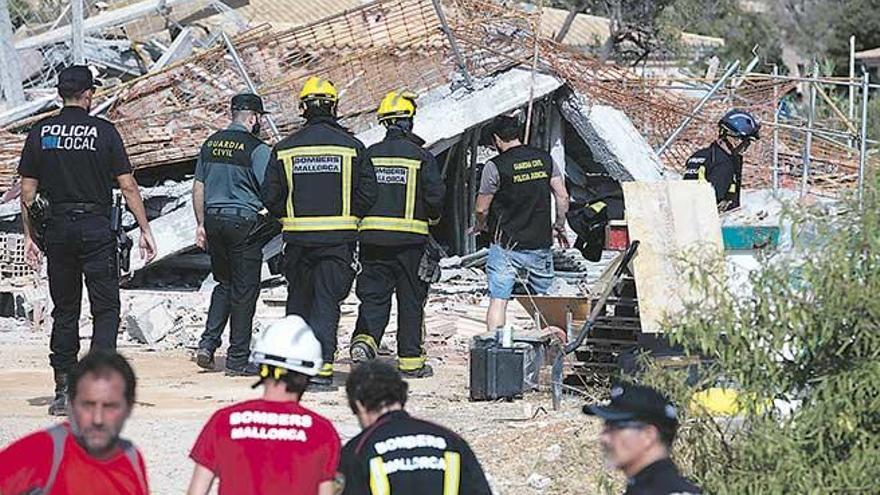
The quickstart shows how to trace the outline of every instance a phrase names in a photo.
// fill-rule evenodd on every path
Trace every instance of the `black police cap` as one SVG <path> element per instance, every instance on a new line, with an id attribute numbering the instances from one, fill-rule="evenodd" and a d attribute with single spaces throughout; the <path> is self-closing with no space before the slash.
<path id="1" fill-rule="evenodd" d="M 644 386 L 629 384 L 619 384 L 612 387 L 610 404 L 605 405 L 591 404 L 583 406 L 583 413 L 597 416 L 608 422 L 637 421 L 674 427 L 678 425 L 677 411 L 675 407 L 663 394 L 652 388 Z"/>
<path id="2" fill-rule="evenodd" d="M 74 93 L 94 88 L 101 85 L 100 81 L 95 80 L 91 71 L 86 65 L 73 65 L 62 70 L 58 75 L 58 79 L 57 88 L 61 91 L 67 93 Z"/>
<path id="3" fill-rule="evenodd" d="M 253 111 L 262 114 L 269 113 L 264 110 L 262 98 L 254 93 L 241 93 L 233 97 L 231 103 L 231 109 L 234 111 L 244 110 Z"/>

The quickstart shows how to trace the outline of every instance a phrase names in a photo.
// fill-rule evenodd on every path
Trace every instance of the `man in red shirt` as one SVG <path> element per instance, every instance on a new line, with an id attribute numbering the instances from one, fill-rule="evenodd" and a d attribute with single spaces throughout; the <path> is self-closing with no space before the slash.
<path id="1" fill-rule="evenodd" d="M 70 495 L 87 493 L 97 495 L 147 495 L 149 491 L 143 457 L 133 445 L 119 436 L 132 410 L 135 400 L 136 379 L 133 370 L 125 359 L 113 350 L 94 350 L 73 367 L 68 377 L 69 391 L 69 423 L 62 423 L 48 429 L 28 435 L 0 451 L 0 495 L 40 494 L 45 495 Z"/>
<path id="2" fill-rule="evenodd" d="M 300 405 L 300 400 L 311 378 L 317 375 L 323 364 L 320 344 L 311 329 L 300 316 L 290 315 L 271 326 L 260 335 L 251 356 L 251 361 L 258 365 L 261 379 L 255 386 L 264 385 L 263 398 L 239 403 L 216 412 L 202 430 L 190 454 L 196 465 L 188 491 L 188 495 L 207 495 L 215 478 L 219 478 L 219 495 L 332 495 L 335 490 L 335 478 L 341 447 L 337 432 L 330 421 Z"/>

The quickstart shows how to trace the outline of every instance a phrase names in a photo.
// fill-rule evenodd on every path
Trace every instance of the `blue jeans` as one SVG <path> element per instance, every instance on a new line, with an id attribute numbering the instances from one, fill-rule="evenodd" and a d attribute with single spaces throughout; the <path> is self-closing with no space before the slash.
<path id="1" fill-rule="evenodd" d="M 509 300 L 517 280 L 524 284 L 532 294 L 547 294 L 554 278 L 553 257 L 550 249 L 523 250 L 505 249 L 497 244 L 492 244 L 489 249 L 487 264 L 487 269 L 489 292 L 490 298 Z"/>

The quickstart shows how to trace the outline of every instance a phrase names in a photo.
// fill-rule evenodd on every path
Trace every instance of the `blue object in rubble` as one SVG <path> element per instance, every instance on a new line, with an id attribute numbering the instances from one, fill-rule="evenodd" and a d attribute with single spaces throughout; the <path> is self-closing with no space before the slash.
<path id="1" fill-rule="evenodd" d="M 773 249 L 778 246 L 780 231 L 779 226 L 722 226 L 722 234 L 725 251 L 736 251 L 769 249 Z"/>

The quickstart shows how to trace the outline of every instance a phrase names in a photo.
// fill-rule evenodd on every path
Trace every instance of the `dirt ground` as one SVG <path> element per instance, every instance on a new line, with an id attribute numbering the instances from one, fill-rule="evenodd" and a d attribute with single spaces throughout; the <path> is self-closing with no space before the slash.
<path id="1" fill-rule="evenodd" d="M 552 412 L 548 394 L 535 393 L 515 402 L 469 402 L 467 365 L 453 361 L 435 365 L 435 377 L 412 382 L 408 410 L 413 414 L 450 427 L 470 442 L 485 469 L 496 492 L 502 494 L 606 493 L 609 478 L 619 494 L 620 483 L 609 476 L 602 463 L 597 441 L 600 425 L 580 413 L 581 400 L 572 396 L 564 400 L 562 411 Z M 201 372 L 192 361 L 191 351 L 184 349 L 150 350 L 138 344 L 120 344 L 120 351 L 131 359 L 139 380 L 137 406 L 123 434 L 140 447 L 145 456 L 153 493 L 161 495 L 184 492 L 193 468 L 187 454 L 203 424 L 214 410 L 235 401 L 256 397 L 260 391 L 250 389 L 253 379 L 224 377 L 222 373 Z M 52 380 L 47 358 L 49 338 L 44 334 L 34 334 L 7 319 L 0 322 L 0 446 L 6 445 L 18 437 L 51 424 L 55 420 L 46 415 L 46 408 L 51 398 Z M 345 401 L 343 390 L 307 393 L 303 403 L 333 420 L 344 442 L 360 429 Z M 344 382 L 345 373 L 337 373 L 337 382 Z"/>

